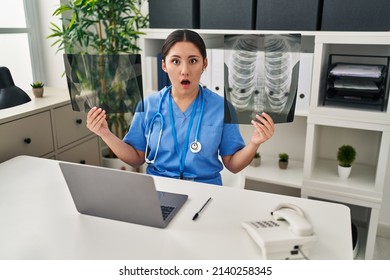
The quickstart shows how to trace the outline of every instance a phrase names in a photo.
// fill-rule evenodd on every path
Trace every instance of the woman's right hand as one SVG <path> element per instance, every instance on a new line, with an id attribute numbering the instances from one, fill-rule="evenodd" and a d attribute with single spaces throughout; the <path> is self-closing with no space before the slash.
<path id="1" fill-rule="evenodd" d="M 96 107 L 94 107 L 88 112 L 87 117 L 87 125 L 86 125 L 88 129 L 97 135 L 101 137 L 101 136 L 106 133 L 110 131 L 109 130 L 108 124 L 106 120 L 106 112 L 100 108 Z"/>

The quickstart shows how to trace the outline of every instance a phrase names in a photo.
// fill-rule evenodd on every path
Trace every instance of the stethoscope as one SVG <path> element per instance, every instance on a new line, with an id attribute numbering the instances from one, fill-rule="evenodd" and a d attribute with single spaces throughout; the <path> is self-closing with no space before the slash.
<path id="1" fill-rule="evenodd" d="M 149 164 L 155 163 L 159 149 L 161 141 L 162 134 L 164 127 L 164 119 L 161 113 L 162 104 L 164 99 L 166 95 L 169 95 L 169 107 L 170 121 L 172 129 L 172 134 L 176 151 L 178 155 L 180 155 L 179 146 L 177 140 L 176 132 L 174 122 L 173 116 L 172 101 L 172 97 L 168 94 L 173 86 L 168 86 L 160 99 L 157 111 L 151 120 L 149 124 L 149 129 L 146 143 L 145 154 L 145 162 Z M 200 92 L 195 101 L 192 111 L 189 124 L 187 131 L 184 148 L 182 155 L 180 159 L 180 166 L 179 166 L 181 177 L 183 173 L 184 167 L 185 158 L 189 147 L 192 153 L 197 153 L 201 151 L 202 145 L 198 140 L 201 122 L 203 116 L 204 106 L 204 99 L 203 88 L 199 85 Z M 160 129 L 155 154 L 153 159 L 148 159 L 148 149 L 150 141 L 151 132 L 155 123 L 159 118 L 160 122 Z M 195 135 L 195 139 L 189 146 L 189 137 L 193 122 L 196 112 L 197 106 L 199 99 L 199 95 L 201 99 L 201 105 L 200 114 L 197 125 Z"/>

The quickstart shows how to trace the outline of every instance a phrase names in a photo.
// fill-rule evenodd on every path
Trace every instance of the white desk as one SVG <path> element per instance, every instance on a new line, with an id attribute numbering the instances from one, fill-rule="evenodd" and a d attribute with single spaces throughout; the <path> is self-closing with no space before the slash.
<path id="1" fill-rule="evenodd" d="M 263 218 L 270 218 L 269 212 L 282 202 L 295 203 L 302 208 L 313 225 L 318 241 L 310 251 L 310 259 L 352 259 L 351 223 L 349 210 L 346 206 L 305 199 L 231 188 L 156 177 L 157 188 L 161 190 L 180 192 L 188 194 L 190 198 L 165 230 L 88 216 L 79 214 L 76 210 L 57 161 L 35 157 L 20 156 L 0 164 L 0 259 L 188 259 L 262 259 L 261 251 L 241 226 L 241 221 Z M 214 198 L 197 221 L 192 221 L 193 216 L 210 196 Z"/>

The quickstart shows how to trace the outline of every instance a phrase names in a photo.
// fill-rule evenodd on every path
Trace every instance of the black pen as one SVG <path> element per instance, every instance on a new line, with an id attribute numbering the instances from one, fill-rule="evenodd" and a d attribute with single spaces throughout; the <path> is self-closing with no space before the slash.
<path id="1" fill-rule="evenodd" d="M 193 216 L 192 220 L 196 220 L 201 212 L 209 202 L 211 199 L 211 197 L 209 197 L 209 198 L 197 213 Z"/>

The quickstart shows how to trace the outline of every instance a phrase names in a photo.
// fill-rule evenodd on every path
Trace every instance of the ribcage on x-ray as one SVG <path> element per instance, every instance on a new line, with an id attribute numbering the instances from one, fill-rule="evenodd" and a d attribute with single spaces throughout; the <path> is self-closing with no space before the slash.
<path id="1" fill-rule="evenodd" d="M 252 38 L 237 40 L 232 54 L 229 75 L 230 92 L 233 105 L 239 110 L 247 107 L 249 103 L 256 86 L 256 62 L 258 43 L 257 38 L 253 37 Z"/>
<path id="2" fill-rule="evenodd" d="M 291 83 L 291 73 L 292 65 L 291 56 L 287 45 L 283 39 L 274 37 L 265 41 L 265 92 L 268 97 L 269 104 L 275 112 L 281 112 L 283 109 L 287 101 Z"/>
<path id="3" fill-rule="evenodd" d="M 281 36 L 264 36 L 264 51 L 259 51 L 260 37 L 256 36 L 247 36 L 239 39 L 234 43 L 230 59 L 229 78 L 230 93 L 231 101 L 235 108 L 240 111 L 250 109 L 255 113 L 261 113 L 268 106 L 276 113 L 283 111 L 288 99 L 290 88 L 293 63 L 288 40 Z M 247 108 L 252 104 L 253 108 Z"/>

